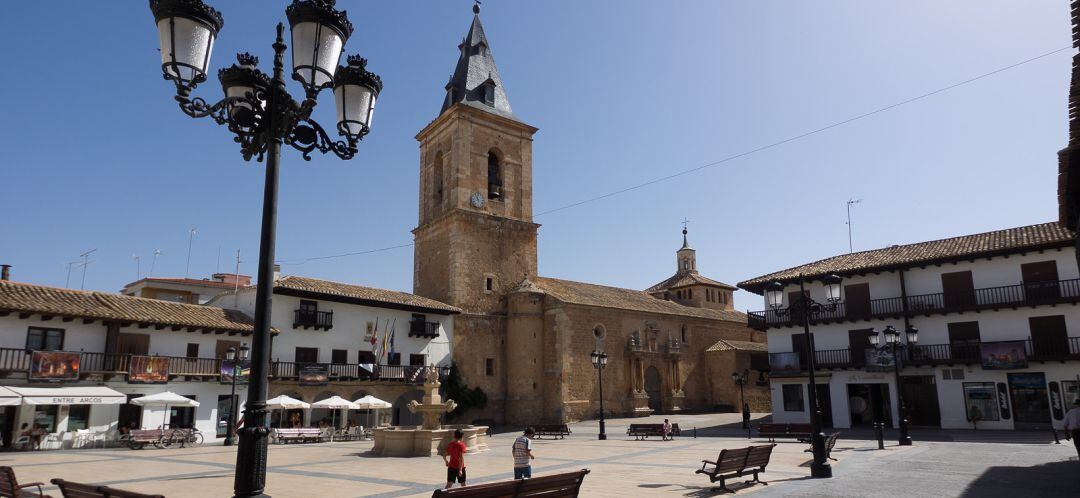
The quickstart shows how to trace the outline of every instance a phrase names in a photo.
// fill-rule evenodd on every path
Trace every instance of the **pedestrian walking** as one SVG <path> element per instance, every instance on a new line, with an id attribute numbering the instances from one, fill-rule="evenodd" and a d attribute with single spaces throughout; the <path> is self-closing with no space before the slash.
<path id="1" fill-rule="evenodd" d="M 535 459 L 531 446 L 531 440 L 535 433 L 533 427 L 527 427 L 522 436 L 518 437 L 513 444 L 512 448 L 512 452 L 514 460 L 514 479 L 527 479 L 531 478 L 531 460 Z"/>
<path id="2" fill-rule="evenodd" d="M 744 402 L 742 414 L 743 422 L 743 428 L 749 428 L 750 421 L 751 417 L 751 413 L 749 405 Z"/>
<path id="3" fill-rule="evenodd" d="M 1066 438 L 1072 440 L 1077 451 L 1078 459 L 1080 459 L 1080 399 L 1075 400 L 1072 408 L 1066 413 L 1064 421 L 1064 426 Z"/>
<path id="4" fill-rule="evenodd" d="M 668 419 L 665 419 L 663 424 L 662 433 L 662 440 L 666 441 L 672 439 L 671 432 L 672 432 L 672 428 L 671 424 Z"/>
<path id="5" fill-rule="evenodd" d="M 450 489 L 456 481 L 462 487 L 466 487 L 466 471 L 464 457 L 467 448 L 463 441 L 464 433 L 460 428 L 454 431 L 454 440 L 447 445 L 446 451 L 443 457 L 447 467 L 447 482 L 445 488 Z"/>

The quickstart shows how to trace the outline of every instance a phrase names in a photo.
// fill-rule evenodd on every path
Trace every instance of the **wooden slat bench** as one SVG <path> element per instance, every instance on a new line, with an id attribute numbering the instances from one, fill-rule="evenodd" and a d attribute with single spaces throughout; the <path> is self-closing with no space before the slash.
<path id="1" fill-rule="evenodd" d="M 831 457 L 831 452 L 834 448 L 840 434 L 841 433 L 837 432 L 826 436 L 825 441 L 825 454 L 828 459 L 836 461 L 836 459 Z M 812 452 L 813 448 L 811 444 L 811 447 L 803 451 L 805 452 Z"/>
<path id="2" fill-rule="evenodd" d="M 650 436 L 663 436 L 663 424 L 631 424 L 627 431 L 627 435 L 635 437 L 635 439 L 642 440 Z M 681 434 L 678 424 L 671 424 L 671 431 L 670 435 L 672 437 L 681 435 Z"/>
<path id="3" fill-rule="evenodd" d="M 774 442 L 776 438 L 794 438 L 798 441 L 803 442 L 809 442 L 812 430 L 810 424 L 796 423 L 763 423 L 758 426 L 759 437 L 766 438 L 771 442 Z"/>
<path id="4" fill-rule="evenodd" d="M 545 425 L 531 425 L 537 438 L 544 436 L 551 436 L 554 438 L 563 439 L 572 433 L 566 424 L 547 424 Z"/>
<path id="5" fill-rule="evenodd" d="M 55 478 L 50 481 L 59 487 L 64 498 L 166 498 L 162 495 L 157 494 L 153 495 L 122 490 L 99 485 L 77 483 Z"/>
<path id="6" fill-rule="evenodd" d="M 11 498 L 40 497 L 48 498 L 48 495 L 43 494 L 42 489 L 43 483 L 37 482 L 18 484 L 13 468 L 9 466 L 0 466 L 0 497 Z M 27 489 L 37 487 L 37 491 Z"/>
<path id="7" fill-rule="evenodd" d="M 160 446 L 162 439 L 164 435 L 164 431 L 160 429 L 150 429 L 146 430 L 131 430 L 126 439 L 128 447 L 132 449 L 142 449 L 148 444 L 153 444 L 156 446 Z"/>
<path id="8" fill-rule="evenodd" d="M 432 498 L 451 497 L 478 498 L 515 497 L 571 498 L 578 497 L 585 475 L 589 473 L 589 468 L 574 472 L 535 477 L 530 479 L 514 480 L 446 489 L 438 489 L 433 492 Z"/>
<path id="9" fill-rule="evenodd" d="M 752 474 L 754 479 L 745 483 L 750 484 L 755 483 L 768 484 L 759 479 L 759 473 L 763 473 L 770 460 L 772 451 L 776 444 L 772 444 L 735 449 L 725 449 L 721 451 L 715 462 L 703 460 L 702 468 L 695 472 L 709 477 L 711 482 L 720 481 L 720 489 L 726 492 L 735 492 L 726 487 L 725 480 L 734 477 L 740 477 Z"/>
<path id="10" fill-rule="evenodd" d="M 322 439 L 322 431 L 318 428 L 290 428 L 276 429 L 277 440 L 281 443 L 296 442 L 320 442 Z"/>

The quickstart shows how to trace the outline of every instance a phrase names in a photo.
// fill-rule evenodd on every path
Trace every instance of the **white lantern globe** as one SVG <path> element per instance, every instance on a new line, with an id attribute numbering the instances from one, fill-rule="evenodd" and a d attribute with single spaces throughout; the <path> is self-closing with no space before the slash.
<path id="1" fill-rule="evenodd" d="M 334 0 L 296 0 L 285 9 L 291 27 L 293 66 L 293 78 L 301 83 L 310 97 L 325 88 L 333 87 L 335 72 L 346 41 L 352 33 L 353 27 L 345 12 L 336 10 Z"/>
<path id="2" fill-rule="evenodd" d="M 150 6 L 158 29 L 163 73 L 165 78 L 176 82 L 179 88 L 193 89 L 198 83 L 205 81 L 214 43 L 223 25 L 221 13 L 199 0 L 150 0 Z"/>

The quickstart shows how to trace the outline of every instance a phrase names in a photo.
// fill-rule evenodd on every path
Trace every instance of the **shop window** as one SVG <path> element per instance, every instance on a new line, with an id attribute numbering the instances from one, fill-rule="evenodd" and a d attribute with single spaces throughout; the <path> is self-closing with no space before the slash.
<path id="1" fill-rule="evenodd" d="M 119 405 L 118 422 L 118 427 L 127 427 L 130 429 L 141 429 L 142 406 L 131 403 L 133 399 L 144 396 L 141 394 L 128 394 L 127 401 L 124 405 Z"/>
<path id="2" fill-rule="evenodd" d="M 1076 381 L 1061 381 L 1062 386 L 1061 387 L 1064 393 L 1064 407 L 1073 407 L 1076 400 L 1080 399 L 1080 382 Z"/>
<path id="3" fill-rule="evenodd" d="M 89 426 L 88 422 L 91 405 L 69 405 L 67 431 L 71 432 L 82 429 L 87 429 Z"/>
<path id="4" fill-rule="evenodd" d="M 495 372 L 494 358 L 485 358 L 485 376 L 494 376 Z"/>
<path id="5" fill-rule="evenodd" d="M 169 428 L 190 428 L 194 427 L 195 419 L 195 407 L 170 407 L 169 424 Z M 184 395 L 184 397 L 197 401 L 197 397 L 194 395 Z"/>
<path id="6" fill-rule="evenodd" d="M 57 413 L 59 405 L 37 405 L 34 412 L 33 421 L 33 425 L 43 428 L 46 432 L 51 433 L 56 432 Z"/>
<path id="7" fill-rule="evenodd" d="M 994 421 L 999 420 L 998 407 L 998 403 L 996 399 L 996 393 L 995 384 L 991 382 L 968 383 L 964 382 L 963 387 L 966 414 L 969 421 L 976 417 L 981 421 Z"/>
<path id="8" fill-rule="evenodd" d="M 332 352 L 332 358 L 331 360 L 333 364 L 348 364 L 347 358 L 348 354 L 347 350 L 341 349 L 333 349 Z"/>
<path id="9" fill-rule="evenodd" d="M 803 395 L 803 386 L 800 384 L 783 384 L 782 389 L 784 411 L 788 411 L 801 412 L 805 410 Z"/>
<path id="10" fill-rule="evenodd" d="M 65 330 L 61 329 L 57 329 L 37 327 L 29 327 L 27 335 L 26 350 L 39 350 L 43 351 L 62 350 Z"/>

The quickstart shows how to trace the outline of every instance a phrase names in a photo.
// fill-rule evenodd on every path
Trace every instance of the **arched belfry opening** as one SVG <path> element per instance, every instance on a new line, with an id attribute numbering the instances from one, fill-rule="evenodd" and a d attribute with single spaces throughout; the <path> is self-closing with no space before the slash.
<path id="1" fill-rule="evenodd" d="M 497 200 L 503 200 L 503 175 L 502 166 L 499 158 L 495 151 L 489 151 L 488 156 L 488 199 Z"/>

